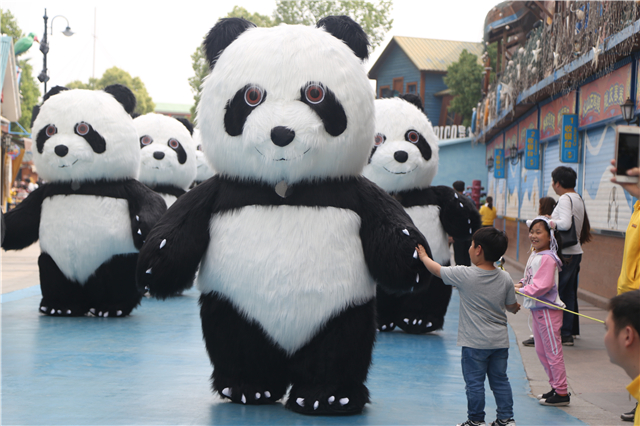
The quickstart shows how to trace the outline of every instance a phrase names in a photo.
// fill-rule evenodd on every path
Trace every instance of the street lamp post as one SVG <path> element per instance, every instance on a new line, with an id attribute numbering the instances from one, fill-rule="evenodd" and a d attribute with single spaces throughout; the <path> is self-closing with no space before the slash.
<path id="1" fill-rule="evenodd" d="M 42 39 L 40 43 L 40 50 L 43 54 L 43 69 L 37 78 L 40 82 L 44 83 L 44 93 L 47 94 L 47 83 L 49 79 L 47 65 L 47 55 L 49 50 L 48 39 L 48 31 L 47 24 L 48 18 L 45 7 L 45 12 L 43 17 L 44 21 L 44 34 Z M 68 19 L 62 15 L 58 15 L 51 19 L 51 35 L 53 35 L 53 23 L 56 18 L 61 17 L 65 19 L 67 23 L 67 26 L 64 31 L 61 32 L 68 37 L 74 34 L 71 30 L 69 24 Z"/>
<path id="2" fill-rule="evenodd" d="M 628 125 L 635 124 L 640 124 L 640 119 L 637 118 L 633 119 L 633 115 L 635 107 L 635 104 L 628 98 L 624 103 L 620 105 L 621 111 L 623 118 L 627 123 Z"/>

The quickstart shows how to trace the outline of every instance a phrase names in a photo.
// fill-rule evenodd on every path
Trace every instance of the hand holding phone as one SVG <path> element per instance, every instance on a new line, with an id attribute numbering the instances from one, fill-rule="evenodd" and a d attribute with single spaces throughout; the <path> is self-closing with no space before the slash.
<path id="1" fill-rule="evenodd" d="M 615 161 L 615 180 L 620 183 L 638 183 L 638 176 L 634 171 L 631 175 L 627 172 L 638 169 L 640 160 L 640 127 L 636 126 L 618 126 L 616 129 L 616 147 L 615 152 L 616 156 Z"/>

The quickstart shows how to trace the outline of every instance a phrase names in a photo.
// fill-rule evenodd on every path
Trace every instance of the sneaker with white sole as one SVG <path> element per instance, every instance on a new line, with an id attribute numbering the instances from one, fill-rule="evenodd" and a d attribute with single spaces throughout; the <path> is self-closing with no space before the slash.
<path id="1" fill-rule="evenodd" d="M 554 391 L 554 394 L 548 398 L 539 400 L 540 405 L 553 406 L 568 406 L 570 403 L 570 392 L 563 396 Z"/>
<path id="2" fill-rule="evenodd" d="M 493 423 L 492 421 L 491 426 L 516 426 L 516 423 L 514 419 L 512 418 L 508 418 L 510 419 L 496 419 Z"/>
<path id="3" fill-rule="evenodd" d="M 464 422 L 460 424 L 455 425 L 457 426 L 486 426 L 486 425 L 485 421 L 474 421 L 469 419 Z"/>
<path id="4" fill-rule="evenodd" d="M 550 397 L 555 393 L 555 389 L 552 388 L 549 392 L 542 394 L 540 394 L 536 396 L 538 400 L 542 399 L 546 399 Z"/>

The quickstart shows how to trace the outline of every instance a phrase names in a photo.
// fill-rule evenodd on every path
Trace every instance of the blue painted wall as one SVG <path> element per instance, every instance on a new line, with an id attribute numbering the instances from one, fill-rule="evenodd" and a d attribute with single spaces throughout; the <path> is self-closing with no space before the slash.
<path id="1" fill-rule="evenodd" d="M 397 45 L 390 53 L 386 60 L 382 63 L 378 71 L 377 88 L 376 98 L 380 96 L 380 89 L 383 85 L 393 89 L 393 79 L 402 77 L 404 86 L 402 90 L 406 90 L 406 83 L 417 82 L 418 89 L 418 93 L 424 93 L 425 112 L 433 125 L 438 125 L 440 115 L 441 103 L 441 98 L 437 98 L 432 95 L 447 88 L 443 81 L 443 75 L 428 73 L 425 79 L 425 87 L 421 88 L 421 76 L 419 71 L 404 52 Z"/>
<path id="2" fill-rule="evenodd" d="M 451 186 L 456 180 L 460 180 L 464 181 L 466 186 L 471 186 L 473 180 L 481 180 L 481 185 L 487 189 L 487 169 L 485 165 L 485 159 L 486 147 L 482 144 L 477 144 L 473 147 L 470 141 L 441 146 L 439 150 L 439 167 L 438 171 L 431 185 L 440 185 Z"/>

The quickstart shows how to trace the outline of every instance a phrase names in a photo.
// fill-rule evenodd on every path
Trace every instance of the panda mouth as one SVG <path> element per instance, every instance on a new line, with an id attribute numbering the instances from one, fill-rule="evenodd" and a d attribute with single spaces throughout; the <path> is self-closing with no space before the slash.
<path id="1" fill-rule="evenodd" d="M 76 159 L 72 164 L 64 165 L 59 166 L 59 168 L 65 168 L 70 167 L 76 164 L 79 160 L 80 159 Z"/>
<path id="2" fill-rule="evenodd" d="M 395 172 L 390 170 L 383 166 L 384 170 L 392 174 L 397 174 L 395 175 L 402 174 L 408 174 L 415 170 L 418 167 L 416 166 L 412 169 L 408 171 L 404 172 Z"/>
<path id="3" fill-rule="evenodd" d="M 290 158 L 284 158 L 284 157 L 277 159 L 272 159 L 270 160 L 278 162 L 281 161 L 290 161 L 297 160 L 301 158 L 312 149 L 310 148 L 309 148 L 300 155 L 296 157 Z M 256 151 L 264 157 L 268 159 L 268 157 L 267 157 L 255 147 L 254 147 Z"/>

